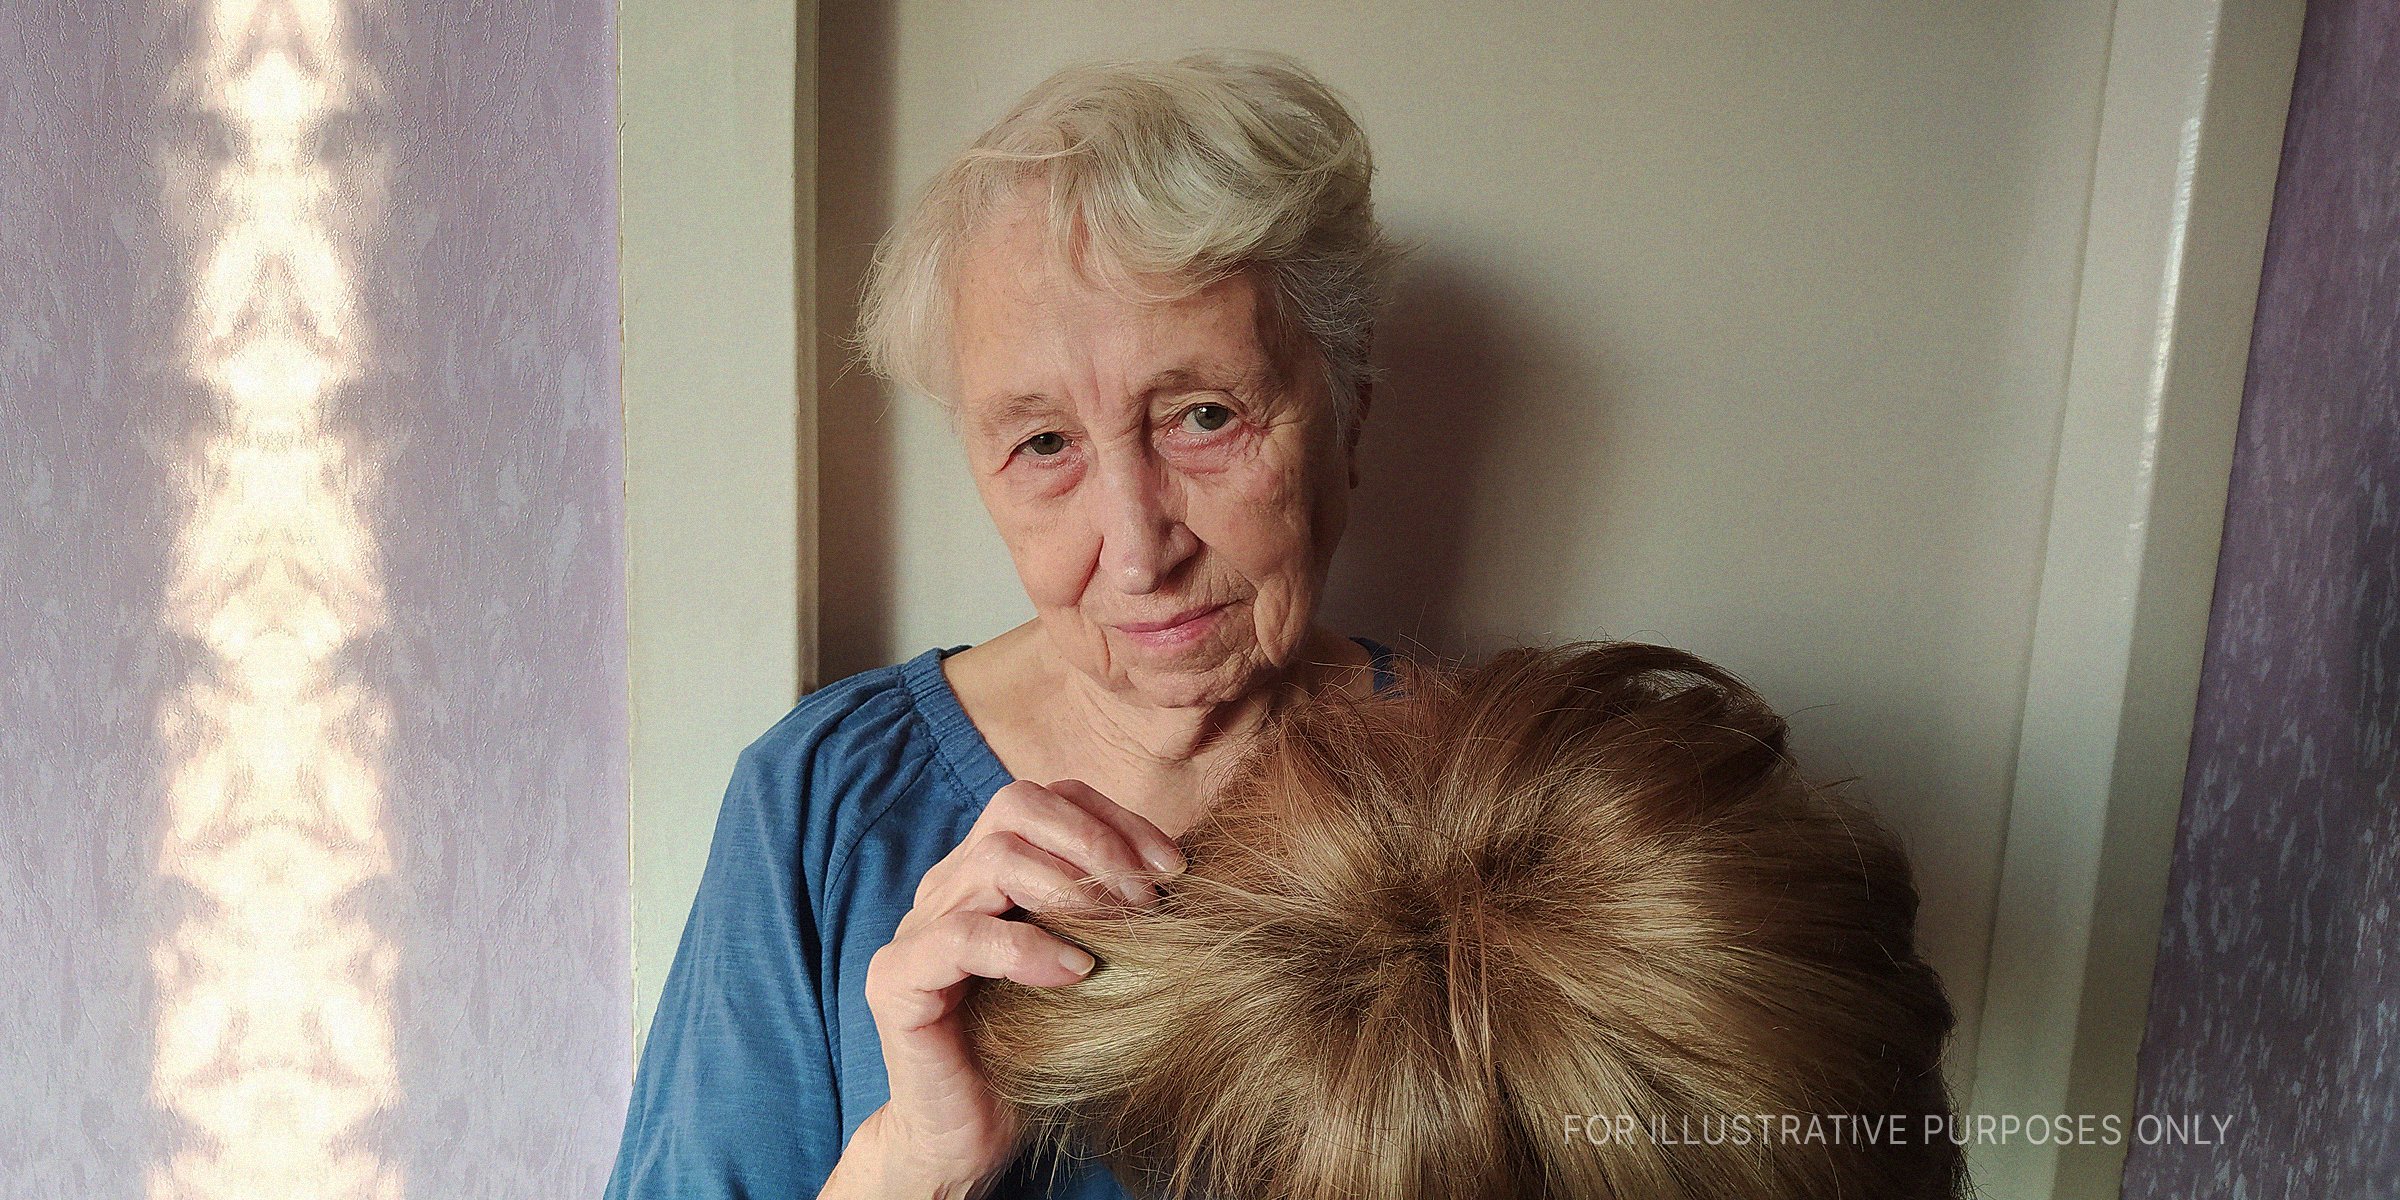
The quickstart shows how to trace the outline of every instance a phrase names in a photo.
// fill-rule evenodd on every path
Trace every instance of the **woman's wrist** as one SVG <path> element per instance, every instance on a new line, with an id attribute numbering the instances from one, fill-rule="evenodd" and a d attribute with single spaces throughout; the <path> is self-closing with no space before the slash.
<path id="1" fill-rule="evenodd" d="M 959 1179 L 926 1174 L 924 1157 L 901 1144 L 893 1134 L 888 1106 L 873 1111 L 848 1141 L 818 1200 L 971 1200 L 988 1190 L 990 1177 Z"/>

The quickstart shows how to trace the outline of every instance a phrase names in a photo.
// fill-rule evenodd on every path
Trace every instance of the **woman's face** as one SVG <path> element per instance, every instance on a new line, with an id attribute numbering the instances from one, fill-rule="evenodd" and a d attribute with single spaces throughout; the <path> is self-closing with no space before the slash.
<path id="1" fill-rule="evenodd" d="M 1113 691 L 1166 707 L 1237 699 L 1282 670 L 1306 645 L 1326 567 L 1345 523 L 1351 447 L 1339 443 L 1327 392 L 1312 353 L 1282 353 L 1257 282 L 1235 276 L 1179 301 L 1142 304 L 1088 281 L 1054 255 L 1038 208 L 1020 204 L 962 249 L 955 281 L 953 330 L 959 429 L 974 477 L 1051 643 L 1075 666 Z"/>

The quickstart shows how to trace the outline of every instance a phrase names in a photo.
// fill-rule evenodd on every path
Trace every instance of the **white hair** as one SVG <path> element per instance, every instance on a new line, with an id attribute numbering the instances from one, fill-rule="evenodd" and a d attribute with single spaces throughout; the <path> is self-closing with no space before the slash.
<path id="1" fill-rule="evenodd" d="M 949 331 L 953 259 L 999 204 L 1031 181 L 1046 184 L 1050 232 L 1061 253 L 1096 280 L 1143 300 L 1173 300 L 1245 270 L 1259 273 L 1277 317 L 1316 351 L 1343 437 L 1356 426 L 1361 389 L 1371 374 L 1368 341 L 1396 251 L 1373 217 L 1370 189 L 1372 166 L 1366 137 L 1339 98 L 1287 56 L 1255 51 L 1209 51 L 1166 61 L 1122 61 L 1072 67 L 1043 82 L 929 182 L 909 216 L 881 244 L 867 282 L 858 342 L 867 367 L 893 381 L 951 404 Z"/>

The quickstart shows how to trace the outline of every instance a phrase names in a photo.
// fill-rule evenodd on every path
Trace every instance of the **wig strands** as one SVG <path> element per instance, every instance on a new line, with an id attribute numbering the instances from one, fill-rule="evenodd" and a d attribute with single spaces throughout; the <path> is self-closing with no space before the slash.
<path id="1" fill-rule="evenodd" d="M 1566 1114 L 1628 1114 L 1641 1124 L 1731 1113 L 1951 1113 L 1938 1062 L 1953 1016 L 1936 977 L 1913 951 L 1916 895 L 1899 845 L 1861 806 L 1805 780 L 1785 752 L 1785 724 L 1748 686 L 1698 657 L 1660 646 L 1613 642 L 1510 652 L 1471 672 L 1418 671 L 1402 697 L 1295 704 L 1273 724 L 1184 841 L 1189 865 L 1154 906 L 1040 914 L 1033 920 L 1090 950 L 1101 964 L 1082 982 L 1053 990 L 987 980 L 966 1001 L 969 1036 L 1000 1096 L 1020 1109 L 1037 1153 L 1101 1155 L 1137 1191 L 1161 1196 L 1293 1200 L 1368 1198 L 1947 1198 L 1964 1186 L 1959 1150 L 1946 1139 L 1898 1144 L 1697 1146 L 1635 1137 L 1601 1146 L 1563 1133 Z"/>

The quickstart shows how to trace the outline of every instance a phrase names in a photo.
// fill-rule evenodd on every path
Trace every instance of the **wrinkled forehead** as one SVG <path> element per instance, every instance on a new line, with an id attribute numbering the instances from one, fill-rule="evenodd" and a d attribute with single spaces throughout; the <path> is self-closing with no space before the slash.
<path id="1" fill-rule="evenodd" d="M 1038 389 L 1043 373 L 1102 354 L 1122 357 L 1114 365 L 1137 374 L 1223 380 L 1233 374 L 1254 388 L 1278 385 L 1290 378 L 1292 339 L 1266 272 L 1254 269 L 1177 275 L 1139 274 L 1114 265 L 1102 247 L 1060 239 L 1041 205 L 1021 202 L 998 212 L 960 244 L 949 281 L 952 393 L 963 410 Z"/>

